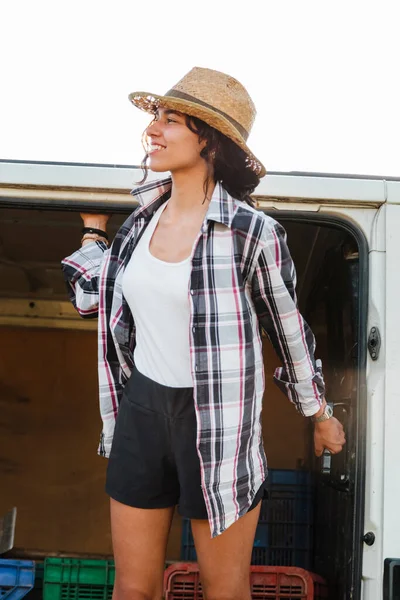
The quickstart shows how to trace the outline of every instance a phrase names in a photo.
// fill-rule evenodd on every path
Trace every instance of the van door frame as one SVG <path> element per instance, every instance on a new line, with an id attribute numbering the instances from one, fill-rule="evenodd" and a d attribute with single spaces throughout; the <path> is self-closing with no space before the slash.
<path id="1" fill-rule="evenodd" d="M 351 596 L 352 600 L 361 600 L 362 557 L 363 551 L 365 485 L 366 445 L 365 438 L 367 411 L 366 377 L 367 349 L 368 288 L 369 281 L 368 242 L 362 230 L 349 220 L 341 216 L 315 211 L 290 210 L 290 202 L 287 211 L 282 204 L 277 211 L 260 206 L 259 209 L 281 222 L 290 221 L 304 222 L 336 227 L 352 235 L 358 244 L 359 252 L 359 273 L 360 279 L 358 339 L 361 341 L 359 351 L 357 415 L 358 415 L 356 437 L 357 455 L 355 473 L 355 497 L 354 504 L 360 508 L 354 515 L 353 521 L 352 544 L 353 554 Z M 124 203 L 118 201 L 112 204 L 112 210 L 106 210 L 110 205 L 110 194 L 101 199 L 94 198 L 89 201 L 79 201 L 79 191 L 75 200 L 60 199 L 54 200 L 34 198 L 24 198 L 22 193 L 20 197 L 0 201 L 0 207 L 9 208 L 56 210 L 78 212 L 85 210 L 101 211 L 129 215 L 135 208 L 132 202 Z"/>
<path id="2" fill-rule="evenodd" d="M 351 591 L 347 590 L 348 597 L 354 600 L 361 600 L 361 590 L 364 524 L 365 484 L 366 456 L 367 395 L 366 378 L 367 356 L 368 322 L 369 261 L 369 252 L 368 243 L 365 235 L 359 227 L 345 218 L 337 215 L 320 212 L 291 210 L 285 210 L 281 205 L 279 210 L 260 209 L 264 212 L 284 225 L 286 221 L 296 221 L 339 228 L 352 235 L 358 245 L 359 253 L 359 303 L 358 307 L 359 315 L 358 329 L 359 351 L 359 362 L 357 376 L 358 393 L 357 398 L 356 441 L 356 457 L 354 477 L 354 506 L 358 508 L 353 515 L 352 548 L 352 574 Z M 290 238 L 288 244 L 290 250 Z"/>

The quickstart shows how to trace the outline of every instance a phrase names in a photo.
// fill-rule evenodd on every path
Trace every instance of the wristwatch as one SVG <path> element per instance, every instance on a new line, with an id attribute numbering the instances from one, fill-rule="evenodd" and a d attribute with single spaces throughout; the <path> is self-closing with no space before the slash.
<path id="1" fill-rule="evenodd" d="M 325 421 L 329 419 L 333 416 L 333 409 L 331 405 L 327 404 L 326 405 L 324 411 L 319 417 L 311 416 L 311 418 L 312 422 L 316 423 L 320 423 Z"/>

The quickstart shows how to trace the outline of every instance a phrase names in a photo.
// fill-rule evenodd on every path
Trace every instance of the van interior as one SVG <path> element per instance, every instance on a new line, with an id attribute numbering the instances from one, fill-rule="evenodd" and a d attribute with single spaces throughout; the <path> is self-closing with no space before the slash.
<path id="1" fill-rule="evenodd" d="M 15 505 L 17 513 L 14 547 L 5 556 L 41 560 L 48 556 L 112 558 L 108 499 L 103 490 L 107 461 L 96 453 L 101 426 L 98 406 L 96 321 L 80 319 L 69 302 L 60 266 L 61 259 L 80 246 L 81 224 L 78 207 L 68 210 L 63 206 L 19 207 L 10 205 L 0 210 L 0 516 Z M 270 470 L 306 471 L 312 474 L 309 556 L 309 569 L 327 579 L 331 596 L 335 600 L 358 597 L 361 554 L 363 439 L 363 374 L 366 350 L 360 342 L 365 318 L 366 254 L 361 237 L 350 225 L 333 218 L 312 214 L 275 211 L 270 214 L 284 225 L 297 271 L 299 308 L 313 329 L 317 342 L 316 356 L 322 359 L 328 399 L 345 428 L 347 443 L 343 453 L 318 459 L 313 454 L 313 429 L 308 419 L 301 417 L 273 383 L 272 375 L 279 362 L 268 339 L 264 337 L 266 384 L 263 413 L 263 433 Z M 175 513 L 167 551 L 167 562 L 180 561 L 182 554 L 182 519 Z M 126 210 L 114 213 L 110 223 L 110 236 L 115 233 L 128 214 Z M 282 552 L 275 557 L 275 565 L 288 560 Z M 289 523 L 294 517 L 288 513 L 284 517 Z"/>

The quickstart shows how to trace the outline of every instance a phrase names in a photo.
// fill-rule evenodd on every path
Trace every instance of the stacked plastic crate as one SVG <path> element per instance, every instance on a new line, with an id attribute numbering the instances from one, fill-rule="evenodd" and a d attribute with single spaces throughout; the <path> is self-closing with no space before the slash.
<path id="1" fill-rule="evenodd" d="M 268 482 L 267 487 L 268 497 L 263 501 L 252 554 L 252 565 L 259 565 L 294 566 L 309 569 L 312 565 L 313 515 L 313 486 L 311 472 L 296 470 L 278 470 L 270 469 L 268 475 Z M 181 559 L 187 561 L 196 561 L 197 559 L 189 520 L 184 518 L 183 523 L 181 547 Z"/>
<path id="2" fill-rule="evenodd" d="M 115 566 L 113 561 L 101 560 L 96 560 L 47 558 L 45 562 L 43 588 L 43 600 L 77 600 L 81 599 L 90 600 L 111 600 L 115 578 Z"/>
<path id="3" fill-rule="evenodd" d="M 253 600 L 325 600 L 329 597 L 326 582 L 320 577 L 303 569 L 294 567 L 282 567 L 252 566 L 250 576 L 251 594 Z M 203 600 L 203 595 L 198 566 L 194 563 L 177 563 L 167 568 L 164 577 L 164 600 Z"/>
<path id="4" fill-rule="evenodd" d="M 35 565 L 34 561 L 24 560 L 0 559 L 0 600 L 19 600 L 25 596 L 34 587 L 35 577 Z"/>

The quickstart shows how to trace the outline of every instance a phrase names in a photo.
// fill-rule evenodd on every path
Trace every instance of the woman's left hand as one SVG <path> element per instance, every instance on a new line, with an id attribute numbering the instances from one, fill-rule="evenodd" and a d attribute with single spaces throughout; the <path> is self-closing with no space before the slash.
<path id="1" fill-rule="evenodd" d="M 340 452 L 346 442 L 342 424 L 334 417 L 320 423 L 315 423 L 314 436 L 315 455 L 320 457 L 326 448 L 331 454 L 336 454 Z"/>

